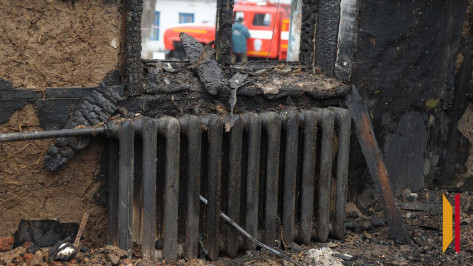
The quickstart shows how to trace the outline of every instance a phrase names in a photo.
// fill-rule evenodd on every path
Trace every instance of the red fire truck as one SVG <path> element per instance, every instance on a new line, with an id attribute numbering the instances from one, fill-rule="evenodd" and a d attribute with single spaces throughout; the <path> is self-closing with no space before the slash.
<path id="1" fill-rule="evenodd" d="M 266 58 L 282 60 L 286 59 L 287 55 L 290 15 L 290 5 L 284 4 L 278 4 L 267 2 L 252 2 L 240 1 L 235 4 L 234 9 L 234 20 L 238 20 L 241 16 L 244 20 L 244 24 L 248 29 L 250 33 L 250 37 L 247 41 L 247 55 L 251 58 Z M 172 27 L 167 29 L 164 34 L 164 43 L 167 54 L 167 58 L 174 58 L 185 59 L 185 52 L 179 38 L 179 34 L 183 32 L 192 36 L 203 44 L 206 44 L 215 39 L 215 25 L 208 23 L 188 23 Z"/>

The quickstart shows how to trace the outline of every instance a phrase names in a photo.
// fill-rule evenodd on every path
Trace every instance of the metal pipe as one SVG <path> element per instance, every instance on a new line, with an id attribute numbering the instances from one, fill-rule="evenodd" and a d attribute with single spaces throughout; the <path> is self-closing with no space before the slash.
<path id="1" fill-rule="evenodd" d="M 294 237 L 295 207 L 296 201 L 296 186 L 297 164 L 298 133 L 298 118 L 295 112 L 291 111 L 284 114 L 283 119 L 286 129 L 285 166 L 284 171 L 283 206 L 282 220 L 283 230 L 283 240 L 286 245 L 292 244 Z"/>
<path id="2" fill-rule="evenodd" d="M 281 125 L 279 116 L 273 112 L 269 112 L 261 115 L 261 119 L 268 136 L 267 151 L 265 195 L 265 222 L 264 226 L 265 230 L 264 239 L 265 244 L 272 246 L 274 245 L 276 240 L 279 239 L 277 226 L 278 222 L 277 210 L 278 202 L 278 190 L 279 168 L 280 139 Z"/>
<path id="3" fill-rule="evenodd" d="M 143 124 L 142 133 L 143 144 L 142 173 L 143 201 L 143 222 L 142 226 L 143 230 L 142 239 L 142 248 L 141 248 L 144 259 L 153 259 L 155 255 L 156 220 L 156 171 L 157 149 L 157 126 L 154 120 L 150 119 L 146 119 Z"/>
<path id="4" fill-rule="evenodd" d="M 323 242 L 327 241 L 330 228 L 329 222 L 330 212 L 330 201 L 331 187 L 332 165 L 333 140 L 334 130 L 334 116 L 333 112 L 325 109 L 315 109 L 315 113 L 317 120 L 321 122 L 322 130 L 321 151 L 319 179 L 317 183 L 318 190 L 317 193 L 317 206 L 316 204 L 318 226 L 317 233 L 317 237 L 319 241 Z"/>
<path id="5" fill-rule="evenodd" d="M 177 119 L 170 117 L 165 117 L 158 120 L 158 130 L 166 135 L 166 157 L 165 180 L 164 211 L 164 232 L 163 236 L 164 240 L 164 257 L 169 260 L 176 260 L 177 258 L 178 217 L 179 196 L 179 164 L 180 142 L 180 125 Z"/>
<path id="6" fill-rule="evenodd" d="M 317 121 L 314 112 L 310 111 L 304 111 L 303 114 L 305 122 L 304 131 L 304 141 L 302 177 L 301 200 L 300 234 L 301 240 L 304 244 L 309 244 L 312 236 L 312 221 L 314 214 L 314 200 L 315 178 L 316 147 L 317 137 Z"/>
<path id="7" fill-rule="evenodd" d="M 243 131 L 241 117 L 236 115 L 234 125 L 231 130 L 230 149 L 228 185 L 227 202 L 228 215 L 235 222 L 239 223 L 240 217 L 240 202 L 241 180 L 242 139 Z M 236 257 L 239 249 L 239 241 L 235 241 L 238 237 L 238 233 L 232 226 L 227 226 L 226 247 L 227 254 L 231 257 Z"/>
<path id="8" fill-rule="evenodd" d="M 184 126 L 187 133 L 188 141 L 187 182 L 187 191 L 186 193 L 187 211 L 185 253 L 186 258 L 192 259 L 197 258 L 198 254 L 199 234 L 199 221 L 200 203 L 199 199 L 200 191 L 201 167 L 201 147 L 202 135 L 201 122 L 199 118 L 195 116 L 188 116 L 179 122 L 181 122 L 181 128 Z M 186 123 L 183 123 L 181 121 L 186 121 Z"/>
<path id="9" fill-rule="evenodd" d="M 246 208 L 246 221 L 245 225 L 247 232 L 251 235 L 256 236 L 258 232 L 258 215 L 259 193 L 259 181 L 260 155 L 261 125 L 260 117 L 254 113 L 248 113 L 243 116 L 243 120 L 248 134 L 248 155 L 247 178 Z M 254 242 L 247 240 L 246 243 L 246 248 L 249 250 L 255 250 L 257 246 Z"/>
<path id="10" fill-rule="evenodd" d="M 207 212 L 207 238 L 206 243 L 208 251 L 208 255 L 211 260 L 217 260 L 219 249 L 217 238 L 218 240 L 219 224 L 220 200 L 221 168 L 222 152 L 222 123 L 217 115 L 209 115 L 208 135 L 209 141 L 208 172 L 208 200 L 209 200 Z"/>
<path id="11" fill-rule="evenodd" d="M 131 121 L 125 121 L 122 126 L 119 133 L 119 192 L 118 198 L 119 202 L 118 207 L 118 245 L 122 250 L 127 250 L 129 255 L 131 255 L 132 241 L 132 218 L 133 214 L 132 209 L 133 196 L 134 164 L 134 127 Z"/>
<path id="12" fill-rule="evenodd" d="M 347 196 L 348 174 L 349 152 L 351 128 L 351 117 L 347 109 L 333 108 L 335 115 L 335 120 L 338 125 L 339 131 L 339 140 L 337 161 L 336 190 L 336 205 L 334 226 L 332 226 L 332 234 L 339 239 L 343 239 L 345 233 L 346 207 Z"/>
<path id="13" fill-rule="evenodd" d="M 73 137 L 82 136 L 104 134 L 108 127 L 97 127 L 93 128 L 69 129 L 42 131 L 26 132 L 10 133 L 0 134 L 0 142 L 19 141 L 30 140 L 45 139 L 49 138 L 66 137 Z"/>

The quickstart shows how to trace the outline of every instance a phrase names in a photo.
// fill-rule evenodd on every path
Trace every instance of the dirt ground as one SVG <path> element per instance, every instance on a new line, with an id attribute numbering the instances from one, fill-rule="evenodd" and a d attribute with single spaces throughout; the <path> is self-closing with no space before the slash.
<path id="1" fill-rule="evenodd" d="M 14 87 L 38 88 L 51 87 L 79 87 L 96 86 L 105 76 L 109 72 L 118 67 L 120 42 L 120 1 L 108 0 L 87 0 L 73 1 L 41 0 L 27 1 L 1 0 L 0 5 L 0 16 L 3 20 L 0 24 L 0 68 L 0 78 L 12 83 Z"/>
<path id="2" fill-rule="evenodd" d="M 88 148 L 76 154 L 70 162 L 57 172 L 52 173 L 42 167 L 48 146 L 53 143 L 52 139 L 42 140 L 0 143 L 0 194 L 0 236 L 10 235 L 14 233 L 18 227 L 20 219 L 57 219 L 61 222 L 73 222 L 80 223 L 84 211 L 88 210 L 91 215 L 89 219 L 89 225 L 85 233 L 88 239 L 92 242 L 100 245 L 104 244 L 107 223 L 106 214 L 106 208 L 96 204 L 97 197 L 105 196 L 100 193 L 99 163 L 103 147 L 98 139 L 94 140 Z M 33 104 L 28 104 L 21 110 L 15 111 L 8 122 L 0 125 L 0 133 L 41 130 Z"/>
<path id="3" fill-rule="evenodd" d="M 403 214 L 413 241 L 413 246 L 397 245 L 390 236 L 381 210 L 377 206 L 377 210 L 371 209 L 364 213 L 357 209 L 354 204 L 349 203 L 347 207 L 347 233 L 344 240 L 334 240 L 330 239 L 328 243 L 314 243 L 309 246 L 301 246 L 301 250 L 288 252 L 293 258 L 305 265 L 315 264 L 326 265 L 473 265 L 473 208 L 472 204 L 473 192 L 461 192 L 461 252 L 456 254 L 453 242 L 444 254 L 442 254 L 442 194 L 443 192 L 453 205 L 453 199 L 456 192 L 448 192 L 444 190 L 424 190 L 416 194 L 418 199 L 409 198 L 400 200 L 404 209 L 410 208 L 411 210 L 403 210 Z M 70 263 L 82 263 L 138 265 L 151 265 L 141 260 L 139 248 L 134 250 L 132 259 L 126 259 L 126 252 L 110 246 L 93 250 L 83 246 L 81 251 Z M 261 251 L 243 252 L 240 257 L 233 260 L 222 256 L 218 261 L 211 262 L 206 260 L 197 259 L 189 261 L 182 259 L 176 262 L 156 261 L 151 263 L 161 265 L 284 265 L 293 265 L 286 261 Z M 45 263 L 49 248 L 44 248 L 34 255 L 27 253 L 25 247 L 19 247 L 12 251 L 0 253 L 0 262 L 30 262 L 30 264 L 41 262 Z M 345 255 L 345 260 L 339 257 Z M 418 206 L 413 210 L 412 206 Z"/>

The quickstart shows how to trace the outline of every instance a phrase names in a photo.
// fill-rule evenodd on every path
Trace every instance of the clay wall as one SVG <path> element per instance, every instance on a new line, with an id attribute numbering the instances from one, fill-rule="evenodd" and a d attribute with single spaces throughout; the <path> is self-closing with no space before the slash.
<path id="1" fill-rule="evenodd" d="M 107 0 L 53 1 L 49 0 L 19 1 L 0 1 L 0 16 L 3 20 L 0 24 L 0 69 L 0 133 L 21 132 L 57 128 L 62 128 L 73 107 L 77 104 L 85 92 L 79 87 L 93 87 L 119 68 L 122 17 L 121 2 L 117 0 Z M 43 162 L 49 146 L 54 140 L 43 140 L 0 143 L 0 188 L 0 207 L 2 211 L 0 235 L 10 235 L 14 233 L 21 219 L 58 219 L 62 222 L 80 222 L 85 210 L 91 213 L 84 237 L 86 242 L 101 245 L 105 243 L 106 221 L 106 194 L 100 166 L 104 146 L 101 140 L 95 139 L 88 148 L 76 154 L 68 164 L 56 172 L 50 172 L 43 168 Z M 61 96 L 59 92 L 50 97 L 44 90 L 57 87 L 76 88 L 77 96 Z M 24 88 L 31 88 L 31 96 L 14 98 L 22 94 Z"/>

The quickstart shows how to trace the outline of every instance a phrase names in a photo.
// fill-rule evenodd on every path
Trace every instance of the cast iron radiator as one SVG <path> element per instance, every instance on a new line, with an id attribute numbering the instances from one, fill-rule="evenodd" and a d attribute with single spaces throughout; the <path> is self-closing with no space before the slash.
<path id="1" fill-rule="evenodd" d="M 345 208 L 347 184 L 350 129 L 351 119 L 347 110 L 339 108 L 315 109 L 305 111 L 250 113 L 235 116 L 235 122 L 229 133 L 225 132 L 221 118 L 215 114 L 202 117 L 188 115 L 178 119 L 169 117 L 154 119 L 146 118 L 123 122 L 116 134 L 108 143 L 109 208 L 108 212 L 108 242 L 130 251 L 134 242 L 140 244 L 144 258 L 160 257 L 173 260 L 179 257 L 196 258 L 201 250 L 207 250 L 209 259 L 216 259 L 220 251 L 232 257 L 236 256 L 239 250 L 254 250 L 256 246 L 219 218 L 219 211 L 224 212 L 251 234 L 270 246 L 274 246 L 282 239 L 286 245 L 294 241 L 307 244 L 312 239 L 325 242 L 329 235 L 342 239 L 345 233 Z M 155 249 L 155 241 L 162 237 L 164 242 L 162 250 Z M 199 194 L 208 199 L 208 206 L 200 202 Z"/>

